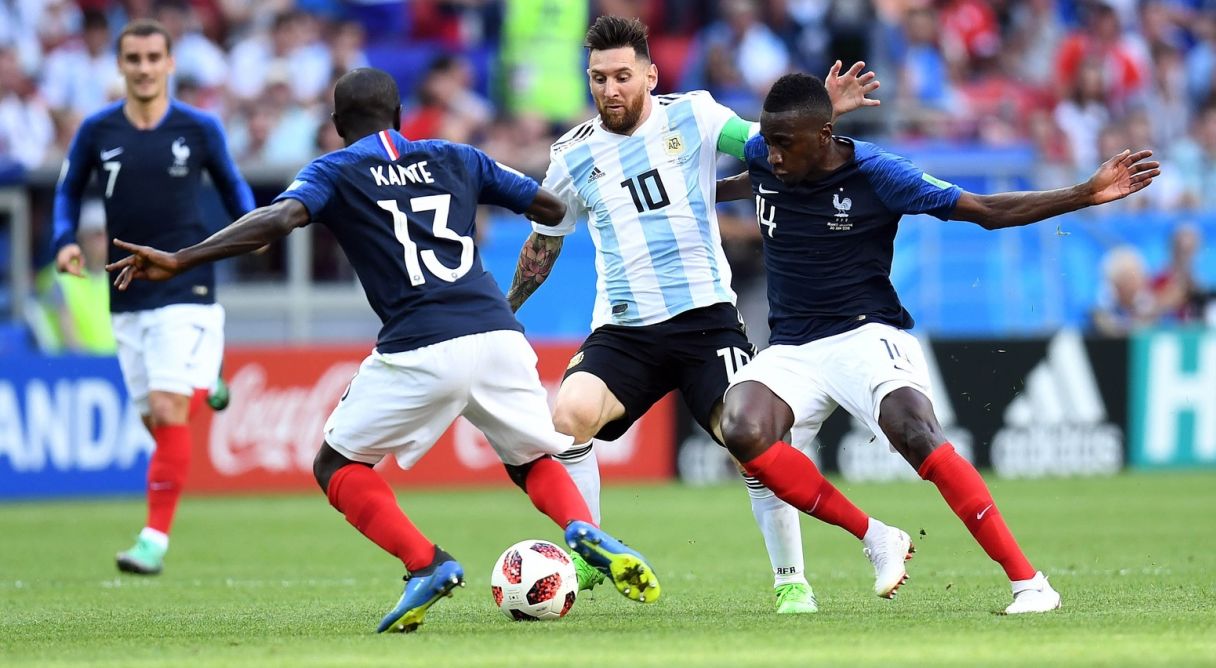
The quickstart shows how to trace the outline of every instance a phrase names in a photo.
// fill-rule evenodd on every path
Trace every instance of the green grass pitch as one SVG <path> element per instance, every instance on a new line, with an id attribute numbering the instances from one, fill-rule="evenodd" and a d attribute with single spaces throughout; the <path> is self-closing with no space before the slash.
<path id="1" fill-rule="evenodd" d="M 994 482 L 993 493 L 1025 550 L 1065 597 L 1062 611 L 1020 618 L 996 615 L 1010 600 L 1009 586 L 928 484 L 844 485 L 844 490 L 865 510 L 914 534 L 919 551 L 908 567 L 912 578 L 893 602 L 871 594 L 872 572 L 856 540 L 838 529 L 803 518 L 808 571 L 822 610 L 816 616 L 776 617 L 768 565 L 742 484 L 698 489 L 678 486 L 616 487 L 605 490 L 605 526 L 649 556 L 663 581 L 665 597 L 655 605 L 638 606 L 606 587 L 580 598 L 568 617 L 555 623 L 510 623 L 493 607 L 488 572 L 502 548 L 527 537 L 560 541 L 560 535 L 514 488 L 444 492 L 398 490 L 400 503 L 420 527 L 465 564 L 469 586 L 436 605 L 417 634 L 376 636 L 371 629 L 400 594 L 400 566 L 364 539 L 317 495 L 229 498 L 187 497 L 180 512 L 164 575 L 149 580 L 116 573 L 112 556 L 131 542 L 143 513 L 141 499 L 0 505 L 0 665 L 332 666 L 592 666 L 997 665 L 1216 665 L 1216 476 L 1209 474 L 1143 474 L 1104 479 Z"/>

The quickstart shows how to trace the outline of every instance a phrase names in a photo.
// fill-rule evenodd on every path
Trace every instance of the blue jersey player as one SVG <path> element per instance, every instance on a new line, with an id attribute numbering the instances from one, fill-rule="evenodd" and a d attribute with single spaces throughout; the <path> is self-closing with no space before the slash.
<path id="1" fill-rule="evenodd" d="M 208 236 L 199 207 L 202 174 L 206 170 L 219 191 L 229 214 L 236 219 L 253 208 L 253 195 L 234 167 L 218 120 L 168 97 L 168 78 L 173 71 L 172 40 L 164 27 L 154 21 L 136 21 L 125 27 L 117 40 L 118 65 L 126 83 L 127 97 L 86 118 L 72 141 L 55 197 L 53 241 L 59 270 L 81 276 L 83 257 L 75 238 L 83 191 L 95 173 L 99 178 L 109 233 L 140 243 L 178 250 Z M 117 555 L 118 568 L 130 573 L 155 574 L 162 570 L 170 528 L 187 473 L 191 449 L 188 419 L 194 397 L 201 400 L 217 378 L 222 360 L 224 311 L 215 301 L 214 268 L 203 265 L 162 284 L 143 284 L 127 292 L 111 291 L 112 323 L 124 382 L 156 444 L 148 467 L 148 515 L 134 547 Z"/>
<path id="2" fill-rule="evenodd" d="M 656 576 L 641 556 L 595 526 L 586 504 L 564 467 L 550 457 L 568 450 L 573 439 L 555 431 L 535 365 L 536 357 L 492 276 L 483 268 L 473 236 L 478 203 L 503 206 L 542 224 L 557 224 L 566 212 L 563 203 L 534 181 L 495 162 L 473 147 L 441 141 L 411 141 L 399 134 L 400 106 L 397 85 L 387 73 L 366 67 L 344 75 L 336 84 L 334 122 L 347 147 L 312 161 L 270 206 L 258 209 L 203 242 L 174 253 L 114 240 L 132 255 L 108 266 L 120 291 L 133 285 L 132 279 L 171 280 L 209 262 L 255 250 L 314 220 L 330 228 L 356 271 L 370 303 L 383 323 L 374 348 L 325 424 L 324 441 L 314 461 L 314 475 L 330 501 L 365 536 L 402 561 L 407 572 L 405 589 L 396 606 L 380 621 L 379 632 L 416 630 L 430 606 L 464 581 L 462 565 L 420 533 L 398 507 L 393 491 L 372 467 L 389 454 L 405 469 L 421 458 L 456 417 L 463 415 L 482 431 L 504 463 L 512 480 L 524 489 L 536 507 L 565 529 L 566 542 L 631 599 L 653 603 L 661 593 Z"/>
<path id="3" fill-rule="evenodd" d="M 878 439 L 900 453 L 924 479 L 932 482 L 988 555 L 1001 565 L 1011 582 L 1014 600 L 1006 609 L 1007 614 L 1046 612 L 1060 607 L 1060 596 L 1024 556 L 976 469 L 948 444 L 930 403 L 929 377 L 919 343 L 906 330 L 914 324 L 890 282 L 893 242 L 901 215 L 924 212 L 940 218 L 970 221 L 989 229 L 1021 226 L 1075 210 L 1120 199 L 1147 187 L 1160 170 L 1149 151 L 1123 152 L 1104 163 L 1086 183 L 1051 191 L 976 195 L 928 175 L 913 164 L 874 145 L 833 135 L 830 102 L 822 82 L 805 74 L 791 74 L 776 81 L 765 101 L 758 136 L 746 144 L 747 175 L 724 182 L 718 193 L 725 197 L 755 196 L 767 275 L 772 344 L 737 374 L 725 398 L 723 432 L 726 445 L 748 471 L 794 507 L 847 529 L 865 523 L 865 516 L 826 481 L 807 456 L 781 440 L 791 430 L 809 440 L 838 405 L 869 426 Z"/>

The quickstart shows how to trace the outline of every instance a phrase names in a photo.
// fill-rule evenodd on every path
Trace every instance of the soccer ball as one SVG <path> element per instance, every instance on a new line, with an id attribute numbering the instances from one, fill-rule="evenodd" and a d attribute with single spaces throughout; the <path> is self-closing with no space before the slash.
<path id="1" fill-rule="evenodd" d="M 553 543 L 541 540 L 525 540 L 509 547 L 498 559 L 491 574 L 491 590 L 495 603 L 507 618 L 517 621 L 554 620 L 567 614 L 575 602 L 578 587 L 575 568 L 566 552 Z"/>

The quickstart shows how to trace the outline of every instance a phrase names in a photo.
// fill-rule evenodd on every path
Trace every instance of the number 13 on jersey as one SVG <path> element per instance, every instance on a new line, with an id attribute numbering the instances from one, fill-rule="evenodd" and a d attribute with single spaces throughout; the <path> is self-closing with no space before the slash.
<path id="1" fill-rule="evenodd" d="M 412 239 L 410 233 L 410 221 L 406 213 L 401 211 L 396 200 L 378 200 L 376 205 L 392 214 L 395 236 L 404 248 L 404 261 L 412 286 L 425 284 L 426 278 L 422 270 L 422 264 L 436 277 L 447 282 L 454 282 L 465 275 L 472 268 L 474 247 L 472 238 L 461 235 L 447 227 L 451 201 L 451 194 L 412 197 L 409 201 L 412 212 L 435 211 L 431 229 L 422 235 L 422 245 L 434 246 L 440 238 L 459 243 L 461 247 L 459 265 L 453 268 L 443 265 L 432 248 L 419 249 L 419 243 Z"/>

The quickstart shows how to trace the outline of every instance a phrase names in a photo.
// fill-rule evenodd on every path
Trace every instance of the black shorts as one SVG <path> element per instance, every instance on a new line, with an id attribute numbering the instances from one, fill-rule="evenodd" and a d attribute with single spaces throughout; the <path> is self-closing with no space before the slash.
<path id="1" fill-rule="evenodd" d="M 735 371 L 754 357 L 755 349 L 749 342 L 737 309 L 728 302 L 684 312 L 665 322 L 647 326 L 604 325 L 592 332 L 572 359 L 565 376 L 578 372 L 588 372 L 600 378 L 625 408 L 625 416 L 605 425 L 595 437 L 603 440 L 615 440 L 667 393 L 678 389 L 686 405 L 699 424 L 712 436 L 711 417 L 717 404 L 721 401 Z"/>

